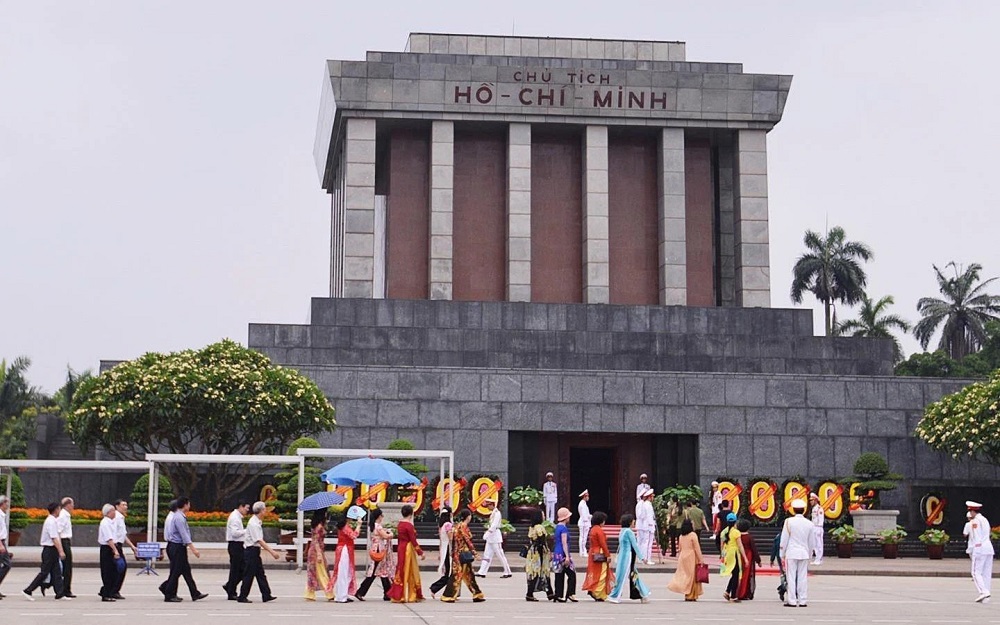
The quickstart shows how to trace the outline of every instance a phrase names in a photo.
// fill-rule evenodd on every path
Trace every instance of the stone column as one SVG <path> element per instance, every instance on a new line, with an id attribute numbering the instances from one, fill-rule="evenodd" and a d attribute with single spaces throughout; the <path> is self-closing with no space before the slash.
<path id="1" fill-rule="evenodd" d="M 720 144 L 718 162 L 719 216 L 719 240 L 720 284 L 721 306 L 726 307 L 736 306 L 735 265 L 735 187 L 734 179 L 735 167 L 734 159 L 735 147 L 733 143 Z"/>
<path id="2" fill-rule="evenodd" d="M 661 132 L 659 156 L 659 300 L 661 305 L 687 305 L 687 269 L 684 132 L 682 128 L 664 128 Z"/>
<path id="3" fill-rule="evenodd" d="M 376 123 L 375 119 L 348 118 L 346 125 L 345 180 L 345 209 L 343 287 L 343 297 L 373 298 L 374 290 L 374 223 L 375 201 L 375 141 Z"/>
<path id="4" fill-rule="evenodd" d="M 453 236 L 454 138 L 454 123 L 450 121 L 433 121 L 431 130 L 430 251 L 430 299 L 435 300 L 452 300 Z"/>
<path id="5" fill-rule="evenodd" d="M 583 218 L 583 302 L 588 303 L 609 303 L 610 296 L 609 281 L 609 209 L 608 186 L 608 126 L 587 126 L 584 135 Z"/>
<path id="6" fill-rule="evenodd" d="M 509 127 L 508 144 L 507 211 L 508 227 L 507 252 L 507 301 L 531 301 L 531 125 L 524 123 L 510 123 Z"/>
<path id="7" fill-rule="evenodd" d="M 743 307 L 770 307 L 769 249 L 768 224 L 766 130 L 738 130 L 737 140 L 735 234 L 736 256 L 736 304 Z"/>

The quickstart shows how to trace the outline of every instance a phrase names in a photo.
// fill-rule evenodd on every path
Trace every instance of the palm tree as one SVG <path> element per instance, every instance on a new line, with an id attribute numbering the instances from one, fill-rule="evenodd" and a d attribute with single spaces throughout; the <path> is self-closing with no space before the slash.
<path id="1" fill-rule="evenodd" d="M 844 230 L 840 227 L 831 228 L 824 239 L 813 231 L 805 231 L 804 242 L 808 251 L 799 257 L 793 269 L 793 281 L 791 289 L 791 298 L 794 303 L 800 304 L 806 291 L 813 293 L 819 301 L 823 302 L 825 311 L 825 332 L 828 337 L 833 333 L 832 311 L 835 301 L 851 305 L 861 302 L 867 281 L 867 276 L 859 261 L 870 261 L 874 255 L 872 251 L 865 243 L 846 241 Z"/>
<path id="2" fill-rule="evenodd" d="M 886 310 L 894 304 L 894 298 L 890 296 L 885 296 L 874 302 L 863 293 L 858 318 L 835 324 L 834 333 L 838 335 L 847 336 L 892 339 L 894 347 L 894 362 L 899 363 L 903 357 L 903 351 L 899 340 L 893 333 L 893 329 L 906 333 L 910 331 L 911 325 L 905 320 L 894 314 L 886 314 Z"/>
<path id="3" fill-rule="evenodd" d="M 31 362 L 29 358 L 22 356 L 15 358 L 9 366 L 6 360 L 0 360 L 0 419 L 20 415 L 22 410 L 30 405 L 37 390 L 29 385 L 25 377 L 25 372 L 30 366 Z"/>
<path id="4" fill-rule="evenodd" d="M 960 360 L 966 356 L 979 350 L 987 339 L 985 327 L 988 322 L 1000 319 L 1000 296 L 986 294 L 984 290 L 996 277 L 979 282 L 982 266 L 975 262 L 963 271 L 952 261 L 945 267 L 953 267 L 955 274 L 953 278 L 944 276 L 938 266 L 933 266 L 943 299 L 933 298 L 921 298 L 916 305 L 921 318 L 912 331 L 925 351 L 938 326 L 943 325 L 938 349 L 945 351 L 953 360 Z"/>

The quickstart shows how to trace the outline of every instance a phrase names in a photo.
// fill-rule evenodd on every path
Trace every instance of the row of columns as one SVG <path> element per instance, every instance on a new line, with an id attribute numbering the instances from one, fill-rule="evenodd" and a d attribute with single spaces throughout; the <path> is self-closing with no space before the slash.
<path id="1" fill-rule="evenodd" d="M 746 307 L 770 307 L 766 130 L 738 130 L 732 166 L 732 196 L 734 212 L 733 234 L 722 231 L 722 243 L 734 247 L 735 305 Z M 343 260 L 340 291 L 333 296 L 372 298 L 378 293 L 374 286 L 375 246 L 375 119 L 347 118 L 343 166 L 343 198 L 334 204 L 344 213 L 341 249 Z M 685 131 L 681 128 L 661 128 L 658 158 L 659 301 L 663 305 L 687 305 L 687 261 L 685 171 Z M 589 304 L 610 302 L 609 265 L 608 126 L 590 125 L 585 128 L 583 154 L 583 301 Z M 508 125 L 507 194 L 507 266 L 506 295 L 508 301 L 531 301 L 531 124 L 514 122 Z M 452 299 L 453 260 L 454 122 L 434 120 L 431 127 L 430 252 L 430 299 Z"/>

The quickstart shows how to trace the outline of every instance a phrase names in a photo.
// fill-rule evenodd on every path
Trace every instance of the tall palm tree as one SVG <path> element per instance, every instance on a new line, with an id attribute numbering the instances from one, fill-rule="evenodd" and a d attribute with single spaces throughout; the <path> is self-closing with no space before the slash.
<path id="1" fill-rule="evenodd" d="M 833 334 L 833 308 L 835 301 L 851 305 L 861 302 L 867 282 L 867 276 L 860 262 L 872 260 L 874 253 L 865 243 L 847 241 L 844 230 L 840 226 L 831 228 L 824 238 L 812 231 L 805 231 L 804 242 L 808 251 L 799 257 L 793 268 L 793 281 L 791 289 L 791 298 L 794 303 L 801 303 L 805 292 L 811 292 L 825 305 L 825 330 L 827 337 Z"/>
<path id="2" fill-rule="evenodd" d="M 894 298 L 890 296 L 885 296 L 874 302 L 863 293 L 858 318 L 836 324 L 834 330 L 835 334 L 846 336 L 892 339 L 894 346 L 894 355 L 896 364 L 903 359 L 903 353 L 900 341 L 892 331 L 896 330 L 907 333 L 911 330 L 911 324 L 895 314 L 887 314 L 886 310 L 894 304 Z"/>
<path id="3" fill-rule="evenodd" d="M 952 261 L 945 267 L 953 267 L 955 277 L 946 277 L 937 266 L 933 266 L 943 299 L 935 298 L 921 298 L 916 305 L 922 319 L 915 325 L 913 333 L 925 350 L 937 329 L 943 323 L 938 349 L 945 351 L 955 360 L 960 360 L 966 356 L 979 350 L 987 339 L 985 325 L 991 320 L 1000 320 L 1000 296 L 984 293 L 985 289 L 996 277 L 980 282 L 981 265 L 975 262 L 963 271 Z"/>
<path id="4" fill-rule="evenodd" d="M 23 409 L 29 406 L 37 389 L 30 386 L 25 377 L 25 373 L 30 366 L 31 362 L 29 358 L 22 356 L 15 358 L 9 366 L 6 360 L 0 360 L 0 419 L 19 415 Z"/>

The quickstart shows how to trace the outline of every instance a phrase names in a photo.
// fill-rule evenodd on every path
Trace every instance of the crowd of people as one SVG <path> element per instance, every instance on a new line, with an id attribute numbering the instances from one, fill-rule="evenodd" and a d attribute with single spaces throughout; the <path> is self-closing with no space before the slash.
<path id="1" fill-rule="evenodd" d="M 311 520 L 311 539 L 306 552 L 306 600 L 315 601 L 319 591 L 331 602 L 363 601 L 377 578 L 380 583 L 384 602 L 406 603 L 424 601 L 419 562 L 426 557 L 416 535 L 412 505 L 403 505 L 395 533 L 383 524 L 384 514 L 378 507 L 368 513 L 366 521 L 342 517 L 335 521 L 337 543 L 331 567 L 326 554 L 327 510 L 316 511 Z M 725 588 L 722 597 L 731 603 L 755 599 L 757 569 L 763 560 L 749 532 L 750 521 L 738 518 L 713 482 L 711 498 L 712 527 L 696 501 L 669 501 L 666 521 L 671 527 L 669 548 L 677 557 L 676 569 L 666 588 L 689 601 L 699 600 L 710 569 L 701 548 L 700 533 L 711 530 L 721 555 L 719 565 Z M 580 534 L 577 552 L 585 575 L 580 587 L 593 601 L 617 603 L 626 598 L 646 603 L 651 593 L 641 576 L 637 565 L 651 562 L 652 536 L 656 522 L 650 502 L 654 493 L 644 474 L 637 490 L 636 514 L 621 515 L 617 554 L 610 553 L 605 526 L 609 517 L 602 511 L 589 512 L 589 491 L 580 492 L 578 508 Z M 485 578 L 494 562 L 501 564 L 503 579 L 512 576 L 501 533 L 502 518 L 495 499 L 484 502 L 490 512 L 483 538 L 487 549 L 479 557 L 470 527 L 472 513 L 466 508 L 455 513 L 444 507 L 437 518 L 439 547 L 438 578 L 430 586 L 430 598 L 453 604 L 466 587 L 475 603 L 487 600 L 476 578 Z M 550 510 L 556 527 L 551 538 L 541 509 L 534 510 L 527 532 L 528 542 L 522 549 L 526 582 L 526 601 L 537 602 L 539 592 L 554 603 L 577 602 L 577 568 L 568 525 L 573 515 L 567 507 Z M 770 563 L 780 570 L 779 597 L 788 608 L 808 606 L 808 567 L 823 562 L 822 508 L 817 500 L 795 499 L 771 549 Z M 268 509 L 265 502 L 239 504 L 228 517 L 226 536 L 230 567 L 225 589 L 227 599 L 246 604 L 255 581 L 264 603 L 275 600 L 264 570 L 262 552 L 278 560 L 280 554 L 264 540 L 262 520 Z M 73 498 L 49 503 L 38 541 L 42 548 L 40 569 L 21 595 L 35 602 L 34 592 L 52 589 L 56 600 L 73 600 Z M 118 500 L 104 505 L 98 531 L 102 602 L 119 602 L 128 567 L 125 548 L 139 556 L 126 531 L 127 501 Z M 171 500 L 164 528 L 170 574 L 159 587 L 165 602 L 181 602 L 177 589 L 183 577 L 193 602 L 209 597 L 195 584 L 188 556 L 200 557 L 187 520 L 191 504 L 187 497 Z M 969 500 L 965 533 L 979 602 L 989 602 L 993 555 L 989 522 L 981 512 L 982 505 Z M 12 567 L 7 540 L 8 499 L 0 495 L 0 585 Z M 360 584 L 356 583 L 355 548 L 364 521 L 368 530 L 367 566 Z M 811 517 L 804 516 L 811 503 Z M 472 567 L 480 559 L 478 572 Z"/>

